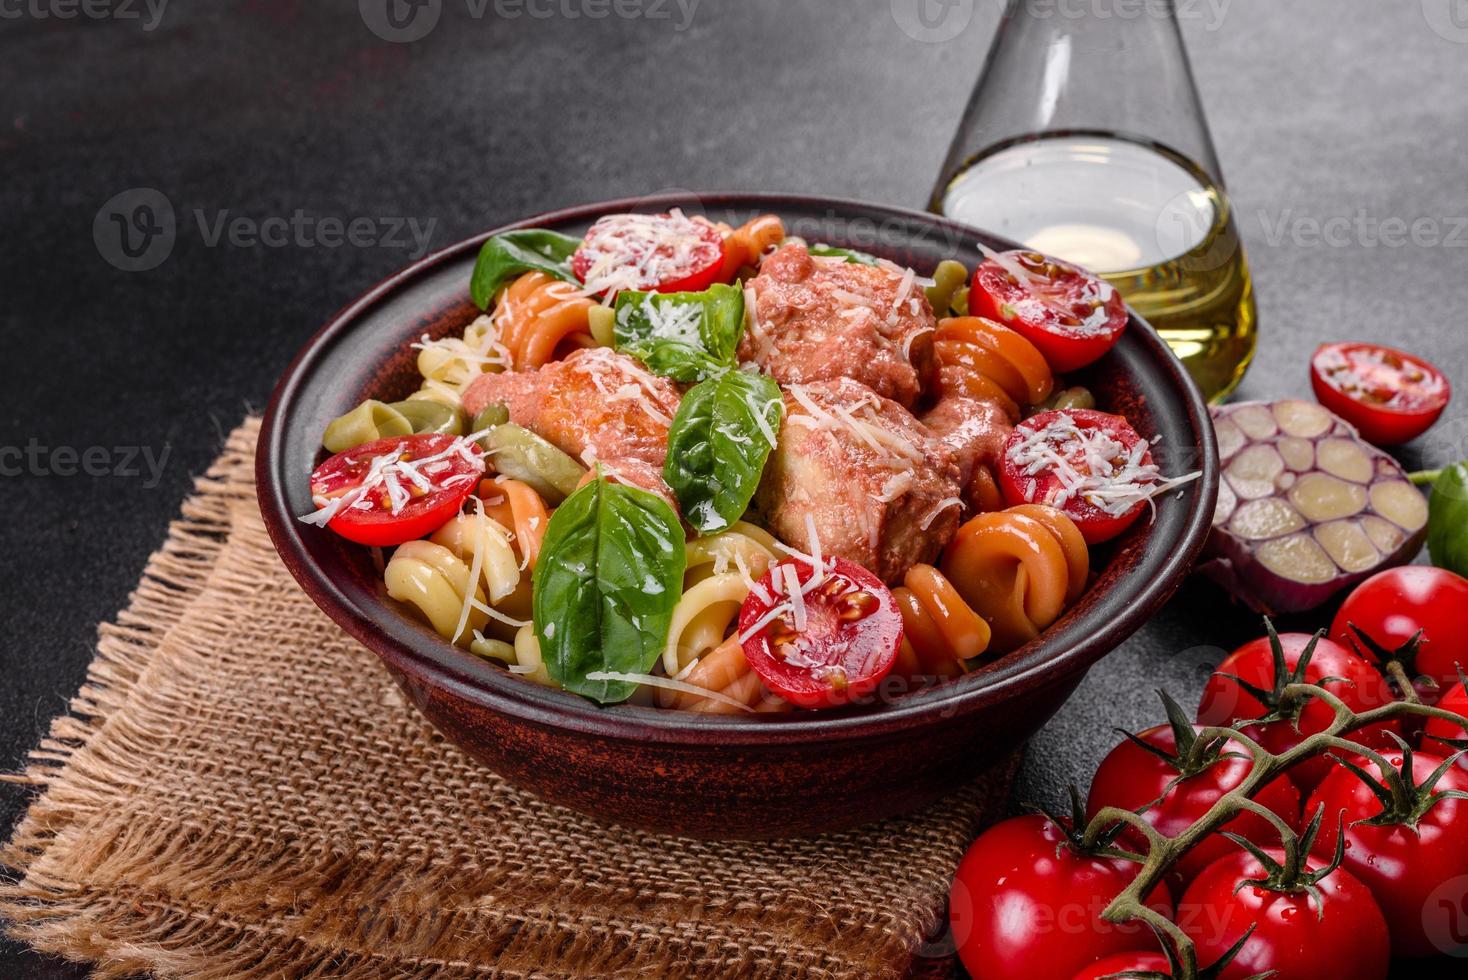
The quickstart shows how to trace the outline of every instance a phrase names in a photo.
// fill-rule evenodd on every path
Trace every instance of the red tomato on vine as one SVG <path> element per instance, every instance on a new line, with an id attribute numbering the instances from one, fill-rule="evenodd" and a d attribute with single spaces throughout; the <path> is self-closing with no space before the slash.
<path id="1" fill-rule="evenodd" d="M 1268 623 L 1269 635 L 1241 646 L 1221 664 L 1206 684 L 1197 717 L 1205 725 L 1234 725 L 1275 755 L 1286 753 L 1310 736 L 1328 730 L 1334 719 L 1334 710 L 1320 698 L 1296 699 L 1285 693 L 1288 686 L 1302 683 L 1318 685 L 1342 700 L 1352 711 L 1365 712 L 1395 700 L 1385 678 L 1362 658 L 1330 640 L 1304 634 L 1276 634 Z M 1296 766 L 1288 775 L 1306 793 L 1328 774 L 1333 764 L 1328 757 L 1318 756 Z M 1370 747 L 1389 747 L 1391 734 L 1400 730 L 1397 721 L 1379 723 L 1354 732 L 1349 739 Z"/>
<path id="2" fill-rule="evenodd" d="M 1335 851 L 1340 838 L 1336 829 L 1338 815 L 1344 826 L 1344 867 L 1371 889 L 1388 923 L 1393 951 L 1398 957 L 1424 957 L 1453 952 L 1468 945 L 1468 922 L 1460 923 L 1455 933 L 1452 916 L 1458 910 L 1468 911 L 1468 772 L 1455 767 L 1456 758 L 1412 751 L 1404 742 L 1398 750 L 1382 752 L 1379 760 L 1347 759 L 1322 782 L 1308 806 L 1325 810 L 1325 830 L 1314 844 L 1317 855 Z"/>
<path id="3" fill-rule="evenodd" d="M 972 976 L 992 980 L 1027 980 L 1070 977 L 1090 963 L 1113 954 L 1154 948 L 1154 939 L 1141 923 L 1113 924 L 1100 915 L 1141 869 L 1136 863 L 1082 846 L 1083 817 L 1078 794 L 1073 799 L 1076 812 L 1070 821 L 1038 814 L 1009 819 L 988 830 L 969 848 L 958 869 L 950 897 L 950 922 L 962 963 Z M 1163 885 L 1147 896 L 1147 905 L 1170 916 L 1172 903 Z"/>
<path id="4" fill-rule="evenodd" d="M 1253 758 L 1242 743 L 1232 740 L 1200 744 L 1196 736 L 1204 727 L 1190 725 L 1181 708 L 1167 694 L 1162 697 L 1171 723 L 1129 736 L 1104 759 L 1092 782 L 1087 809 L 1092 816 L 1109 806 L 1141 811 L 1146 822 L 1165 836 L 1175 837 L 1207 814 L 1218 800 L 1244 783 L 1253 767 Z M 1212 862 L 1238 849 L 1226 838 L 1214 834 L 1186 853 L 1174 870 L 1176 879 L 1185 884 Z M 1300 793 L 1288 778 L 1278 778 L 1263 786 L 1253 798 L 1295 827 L 1300 817 Z M 1267 839 L 1275 831 L 1262 815 L 1244 811 L 1221 829 L 1254 839 Z M 1118 840 L 1133 850 L 1145 852 L 1145 840 L 1139 832 L 1129 827 Z"/>

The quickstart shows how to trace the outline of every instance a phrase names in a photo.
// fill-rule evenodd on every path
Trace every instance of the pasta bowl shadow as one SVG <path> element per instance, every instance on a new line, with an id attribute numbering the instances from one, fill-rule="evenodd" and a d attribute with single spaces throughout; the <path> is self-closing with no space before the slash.
<path id="1" fill-rule="evenodd" d="M 1012 243 L 930 214 L 841 200 L 776 194 L 667 195 L 608 202 L 541 215 L 452 246 L 395 275 L 343 309 L 299 352 L 276 389 L 265 420 L 257 460 L 258 501 L 275 546 L 300 587 L 342 628 L 377 654 L 409 700 L 444 736 L 502 776 L 546 799 L 607 821 L 689 836 L 769 838 L 836 830 L 920 808 L 1006 760 L 1070 697 L 1089 668 L 1128 638 L 1169 598 L 1190 570 L 1207 536 L 1218 489 L 1219 464 L 1207 405 L 1185 370 L 1154 330 L 1135 316 L 1116 349 L 1070 381 L 1091 387 L 1102 409 L 1125 414 L 1144 437 L 1157 439 L 1153 454 L 1169 476 L 1201 469 L 1201 479 L 1156 501 L 1155 514 L 1093 556 L 1097 574 L 1084 597 L 1038 639 L 950 683 L 902 692 L 890 686 L 871 702 L 828 713 L 716 717 L 630 705 L 600 707 L 574 695 L 533 685 L 444 641 L 387 597 L 372 552 L 295 519 L 313 509 L 306 478 L 320 459 L 320 436 L 328 422 L 366 398 L 402 399 L 418 385 L 412 341 L 458 333 L 477 315 L 466 288 L 479 247 L 489 235 L 516 227 L 544 227 L 578 235 L 602 214 L 678 208 L 736 224 L 763 212 L 781 215 L 792 235 L 871 252 L 927 274 L 945 257 L 976 266 L 984 246 L 1003 249 Z"/>

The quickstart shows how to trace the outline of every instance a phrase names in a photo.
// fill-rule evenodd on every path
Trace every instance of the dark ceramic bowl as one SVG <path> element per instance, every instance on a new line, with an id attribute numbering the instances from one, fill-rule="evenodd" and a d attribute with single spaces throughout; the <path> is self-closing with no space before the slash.
<path id="1" fill-rule="evenodd" d="M 478 249 L 491 232 L 438 253 L 393 277 L 342 311 L 297 355 L 274 394 L 264 425 L 257 461 L 259 502 L 272 538 L 287 567 L 314 601 L 343 628 L 380 656 L 409 699 L 444 735 L 497 772 L 546 799 L 606 820 L 692 836 L 778 837 L 842 828 L 921 807 L 1010 756 L 1071 694 L 1089 667 L 1130 636 L 1167 600 L 1191 567 L 1209 529 L 1218 485 L 1218 458 L 1206 405 L 1181 365 L 1149 325 L 1135 318 L 1115 351 L 1075 380 L 1092 388 L 1103 408 L 1125 414 L 1145 437 L 1161 436 L 1154 453 L 1168 475 L 1203 469 L 1202 480 L 1157 501 L 1155 520 L 1143 520 L 1115 544 L 1092 556 L 1100 574 L 1084 598 L 1039 639 L 952 683 L 839 713 L 725 718 L 698 716 L 629 705 L 603 708 L 570 694 L 535 686 L 451 646 L 387 598 L 368 551 L 294 519 L 312 509 L 306 478 L 319 459 L 321 433 L 328 422 L 365 398 L 401 399 L 417 387 L 411 340 L 461 331 L 477 312 L 468 299 L 468 282 Z M 721 194 L 617 201 L 543 215 L 509 227 L 548 227 L 578 235 L 600 215 L 631 210 L 658 212 L 677 206 L 736 224 L 757 213 L 777 212 L 794 235 L 870 251 L 927 273 L 944 257 L 974 266 L 983 258 L 977 243 L 1004 249 L 1009 243 L 927 214 L 846 201 L 791 196 Z"/>

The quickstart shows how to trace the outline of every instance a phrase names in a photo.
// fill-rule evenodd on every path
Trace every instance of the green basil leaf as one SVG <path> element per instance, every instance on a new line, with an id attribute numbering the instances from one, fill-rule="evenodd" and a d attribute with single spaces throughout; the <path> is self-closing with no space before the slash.
<path id="1" fill-rule="evenodd" d="M 669 433 L 664 479 L 672 488 L 689 523 L 703 533 L 718 533 L 743 516 L 758 486 L 772 445 L 765 432 L 778 433 L 784 408 L 780 387 L 771 377 L 733 369 L 695 386 L 684 396 Z"/>
<path id="2" fill-rule="evenodd" d="M 654 292 L 622 291 L 617 297 L 614 325 L 615 348 L 638 358 L 654 373 L 685 383 L 704 380 L 737 363 L 736 352 L 744 324 L 744 292 L 736 286 L 717 284 L 702 292 L 661 294 Z"/>
<path id="3" fill-rule="evenodd" d="M 472 274 L 470 288 L 471 298 L 480 309 L 487 309 L 498 291 L 506 282 L 526 272 L 539 271 L 558 279 L 571 282 L 579 282 L 570 267 L 570 258 L 582 243 L 580 239 L 541 229 L 524 229 L 493 236 L 482 247 Z"/>
<path id="4" fill-rule="evenodd" d="M 1461 575 L 1468 576 L 1468 461 L 1444 468 L 1434 484 L 1430 498 L 1430 514 L 1428 528 L 1428 548 L 1433 564 Z"/>
<path id="5" fill-rule="evenodd" d="M 551 516 L 533 577 L 534 619 L 547 671 L 564 688 L 607 705 L 627 700 L 638 687 L 634 682 L 589 679 L 588 675 L 603 671 L 625 674 L 646 674 L 663 652 L 675 605 L 681 597 L 686 560 L 684 532 L 672 507 L 650 491 L 597 479 L 573 493 Z"/>
<path id="6" fill-rule="evenodd" d="M 843 258 L 849 263 L 875 266 L 879 264 L 879 260 L 874 256 L 868 253 L 821 243 L 816 243 L 808 247 L 809 254 L 814 256 Z"/>

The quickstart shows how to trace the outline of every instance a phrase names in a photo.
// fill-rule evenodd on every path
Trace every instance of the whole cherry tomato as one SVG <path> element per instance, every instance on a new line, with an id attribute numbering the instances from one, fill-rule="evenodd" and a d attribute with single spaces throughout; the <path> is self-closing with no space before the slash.
<path id="1" fill-rule="evenodd" d="M 1204 725 L 1229 725 L 1237 721 L 1244 732 L 1274 754 L 1283 754 L 1309 736 L 1328 729 L 1334 719 L 1334 710 L 1317 698 L 1294 703 L 1282 693 L 1290 683 L 1317 683 L 1356 711 L 1371 710 L 1394 700 L 1384 677 L 1367 662 L 1338 643 L 1304 634 L 1287 634 L 1250 641 L 1226 658 L 1206 683 L 1197 718 Z M 1332 760 L 1322 755 L 1295 766 L 1288 775 L 1303 792 L 1310 792 L 1331 769 Z M 1348 736 L 1368 748 L 1392 746 L 1390 734 L 1400 730 L 1396 722 L 1382 722 Z M 1262 724 L 1250 721 L 1273 716 Z"/>
<path id="2" fill-rule="evenodd" d="M 1445 719 L 1433 718 L 1427 722 L 1424 733 L 1423 748 L 1429 752 L 1437 752 L 1448 751 L 1448 747 L 1436 739 L 1468 740 L 1468 729 Z M 1440 699 L 1436 707 L 1468 718 L 1468 688 L 1461 682 L 1448 690 L 1447 694 Z M 1468 769 L 1468 755 L 1460 760 L 1460 766 Z"/>
<path id="3" fill-rule="evenodd" d="M 1391 348 L 1369 343 L 1335 343 L 1320 347 L 1311 360 L 1312 386 L 1321 404 L 1356 427 L 1367 441 L 1384 446 L 1403 444 L 1422 434 L 1438 420 L 1451 398 L 1451 386 L 1442 372 L 1422 358 Z"/>
<path id="4" fill-rule="evenodd" d="M 1307 805 L 1311 812 L 1324 806 L 1324 829 L 1312 848 L 1317 855 L 1333 855 L 1337 846 L 1339 818 L 1344 824 L 1345 846 L 1344 867 L 1370 888 L 1388 923 L 1394 955 L 1401 957 L 1425 957 L 1454 952 L 1468 944 L 1468 922 L 1457 922 L 1454 917 L 1468 910 L 1468 773 L 1455 767 L 1440 755 L 1399 750 L 1380 753 L 1395 771 L 1384 773 L 1366 757 L 1350 760 L 1361 772 L 1338 766 L 1321 784 Z"/>
<path id="5" fill-rule="evenodd" d="M 1409 676 L 1430 678 L 1438 687 L 1420 686 L 1419 693 L 1431 704 L 1459 680 L 1458 667 L 1468 670 L 1468 585 L 1467 580 L 1447 570 L 1425 566 L 1407 566 L 1386 570 L 1366 580 L 1349 595 L 1334 619 L 1330 634 L 1332 639 L 1367 656 L 1400 652 Z"/>
<path id="6" fill-rule="evenodd" d="M 1054 371 L 1063 373 L 1079 369 L 1099 359 L 1115 345 L 1128 325 L 1128 313 L 1122 295 L 1110 284 L 1079 267 L 1029 250 L 1018 250 L 991 256 L 977 267 L 968 300 L 971 314 L 997 321 L 1021 334 L 1039 349 Z"/>
<path id="7" fill-rule="evenodd" d="M 1271 849 L 1263 851 L 1273 868 L 1253 854 L 1241 851 L 1208 865 L 1188 889 L 1178 905 L 1177 923 L 1195 944 L 1199 963 L 1211 962 L 1225 955 L 1253 927 L 1254 931 L 1220 975 L 1220 980 L 1242 980 L 1273 970 L 1275 980 L 1383 980 L 1388 974 L 1390 951 L 1386 921 L 1367 887 L 1344 869 L 1336 868 L 1317 881 L 1312 880 L 1329 865 L 1304 855 L 1299 875 L 1291 874 L 1284 851 Z"/>
<path id="8" fill-rule="evenodd" d="M 969 848 L 957 871 L 950 898 L 950 920 L 960 959 L 971 975 L 986 980 L 1027 980 L 1070 977 L 1090 963 L 1116 953 L 1155 948 L 1155 938 L 1141 923 L 1113 924 L 1101 918 L 1102 911 L 1135 878 L 1140 866 L 1122 859 L 1093 856 L 1081 852 L 1067 830 L 1048 817 L 1037 815 L 1012 818 L 989 829 Z M 1164 885 L 1148 896 L 1147 905 L 1170 915 L 1171 902 Z"/>
<path id="9" fill-rule="evenodd" d="M 1239 787 L 1253 768 L 1253 759 L 1243 744 L 1233 740 L 1197 748 L 1195 735 L 1204 728 L 1177 724 L 1149 729 L 1120 743 L 1102 762 L 1092 782 L 1087 809 L 1092 816 L 1107 806 L 1143 811 L 1143 818 L 1160 833 L 1173 838 L 1201 819 L 1221 797 Z M 1176 877 L 1184 886 L 1206 866 L 1238 849 L 1229 839 L 1214 834 L 1189 851 L 1175 868 Z M 1253 798 L 1295 827 L 1300 817 L 1300 792 L 1288 778 L 1280 777 L 1266 784 Z M 1275 832 L 1270 823 L 1258 814 L 1243 812 L 1221 829 L 1252 839 L 1267 839 Z M 1145 839 L 1141 833 L 1129 827 L 1117 841 L 1130 849 L 1145 853 Z M 1197 751 L 1201 756 L 1195 762 L 1189 758 Z"/>
<path id="10" fill-rule="evenodd" d="M 1109 956 L 1083 969 L 1074 976 L 1073 980 L 1103 980 L 1122 974 L 1146 973 L 1166 977 L 1174 976 L 1172 966 L 1165 955 L 1161 953 L 1140 951 Z"/>

